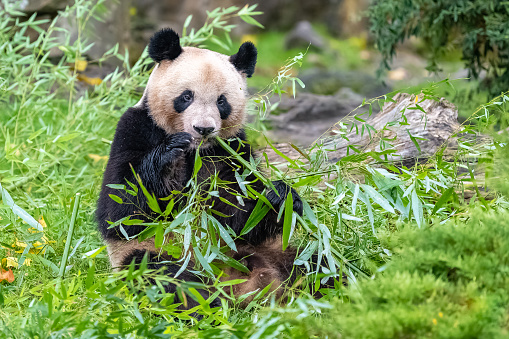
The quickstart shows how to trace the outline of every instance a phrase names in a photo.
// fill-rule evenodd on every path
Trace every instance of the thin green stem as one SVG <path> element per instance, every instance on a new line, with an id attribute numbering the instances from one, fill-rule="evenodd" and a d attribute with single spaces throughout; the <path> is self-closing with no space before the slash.
<path id="1" fill-rule="evenodd" d="M 59 276 L 60 280 L 63 277 L 65 269 L 67 263 L 68 255 L 73 235 L 76 218 L 77 217 L 80 200 L 80 193 L 76 193 L 76 195 L 73 210 L 70 224 L 64 251 L 60 267 Z"/>

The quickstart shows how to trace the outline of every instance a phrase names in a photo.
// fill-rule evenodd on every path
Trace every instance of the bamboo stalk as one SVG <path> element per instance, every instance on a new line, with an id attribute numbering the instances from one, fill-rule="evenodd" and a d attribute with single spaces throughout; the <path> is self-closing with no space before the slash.
<path id="1" fill-rule="evenodd" d="M 80 201 L 80 193 L 76 193 L 75 201 L 74 205 L 70 224 L 64 251 L 60 267 L 59 276 L 60 280 L 63 276 L 65 271 L 66 264 L 67 264 L 68 255 L 73 235 L 76 218 L 78 213 L 78 209 Z"/>

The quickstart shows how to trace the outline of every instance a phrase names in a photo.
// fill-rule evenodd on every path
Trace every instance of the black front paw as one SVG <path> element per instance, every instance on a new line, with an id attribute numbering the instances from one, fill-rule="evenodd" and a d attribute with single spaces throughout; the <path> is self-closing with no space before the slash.
<path id="1" fill-rule="evenodd" d="M 273 206 L 274 208 L 278 209 L 285 203 L 287 195 L 291 190 L 293 202 L 293 210 L 302 216 L 303 212 L 303 206 L 302 201 L 300 197 L 296 191 L 284 182 L 280 180 L 272 182 L 274 186 L 279 194 L 279 196 L 272 190 L 269 191 L 266 196 L 269 201 Z"/>
<path id="2" fill-rule="evenodd" d="M 165 164 L 170 163 L 175 161 L 183 155 L 185 150 L 189 148 L 192 140 L 192 136 L 188 133 L 184 132 L 180 132 L 168 136 L 165 142 L 164 147 L 164 151 L 165 155 L 164 156 Z"/>

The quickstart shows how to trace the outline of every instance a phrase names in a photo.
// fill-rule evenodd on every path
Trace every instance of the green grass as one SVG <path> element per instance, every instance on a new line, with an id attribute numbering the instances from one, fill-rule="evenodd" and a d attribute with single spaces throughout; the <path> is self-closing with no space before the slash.
<path id="1" fill-rule="evenodd" d="M 94 218 L 96 203 L 110 145 L 118 119 L 125 110 L 137 102 L 148 77 L 150 61 L 145 53 L 135 65 L 125 64 L 97 86 L 86 86 L 78 81 L 72 66 L 86 48 L 83 40 L 65 48 L 67 52 L 57 65 L 47 59 L 50 48 L 59 48 L 59 43 L 51 38 L 53 27 L 31 44 L 23 38 L 23 25 L 38 29 L 39 23 L 29 20 L 12 27 L 0 23 L 0 56 L 7 67 L 0 67 L 0 145 L 0 179 L 2 194 L 0 209 L 0 259 L 13 257 L 21 264 L 13 270 L 15 282 L 0 281 L 0 336 L 8 338 L 41 337 L 163 337 L 171 334 L 176 337 L 231 338 L 297 337 L 459 337 L 502 336 L 506 333 L 507 293 L 503 287 L 507 279 L 505 203 L 504 190 L 489 202 L 481 198 L 464 201 L 462 191 L 471 177 L 466 163 L 477 157 L 493 168 L 496 150 L 478 147 L 465 139 L 454 161 L 447 163 L 431 158 L 428 165 L 401 170 L 388 166 L 388 170 L 373 166 L 383 154 L 379 152 L 362 153 L 335 163 L 326 163 L 327 150 L 320 146 L 308 152 L 310 161 L 281 159 L 294 171 L 289 174 L 270 166 L 271 178 L 286 178 L 310 205 L 298 220 L 291 242 L 322 253 L 321 274 L 333 271 L 349 276 L 350 286 L 323 290 L 324 297 L 317 301 L 304 292 L 291 289 L 284 305 L 279 305 L 269 296 L 261 295 L 244 310 L 237 307 L 239 300 L 232 300 L 214 311 L 203 301 L 194 311 L 204 316 L 199 321 L 175 310 L 174 296 L 161 292 L 157 285 L 146 287 L 144 280 L 152 276 L 158 281 L 174 281 L 190 292 L 194 287 L 144 269 L 112 273 L 105 251 L 89 253 L 103 247 Z M 260 55 L 260 84 L 268 84 L 285 60 L 301 51 L 283 51 L 279 33 L 265 33 L 257 38 Z M 64 280 L 58 279 L 76 192 L 82 195 Z M 490 119 L 476 126 L 468 126 L 466 132 L 476 132 L 477 127 L 499 123 L 506 117 L 508 97 L 485 105 Z M 439 96 L 444 82 L 411 89 L 430 97 Z M 499 179 L 496 187 L 502 189 L 507 176 L 503 161 L 487 174 Z M 87 1 L 78 1 L 69 11 L 92 13 L 96 6 Z M 334 41 L 332 48 L 338 51 L 359 45 L 359 41 Z M 343 55 L 352 62 L 349 67 L 364 67 L 353 58 L 361 46 Z M 15 241 L 34 246 L 43 245 L 44 251 L 24 251 Z M 281 89 L 293 76 L 286 76 L 273 83 L 273 90 Z M 360 112 L 384 103 L 379 99 L 366 101 Z M 204 238 L 197 248 L 206 259 L 209 254 L 205 250 L 210 238 Z M 32 217 L 47 225 L 42 232 L 34 232 Z M 0 9 L 0 22 L 13 24 L 7 14 Z M 198 218 L 190 224 L 192 232 L 201 232 Z M 125 58 L 113 50 L 105 58 Z M 87 17 L 79 17 L 77 24 L 85 28 Z M 297 261 L 304 266 L 309 259 L 302 254 Z M 292 225 L 290 219 L 284 226 L 286 235 Z M 330 55 L 324 54 L 318 62 L 326 63 Z M 190 211 L 198 216 L 204 211 L 197 208 Z M 493 146 L 504 151 L 503 144 L 496 142 Z M 319 184 L 328 179 L 328 185 Z"/>

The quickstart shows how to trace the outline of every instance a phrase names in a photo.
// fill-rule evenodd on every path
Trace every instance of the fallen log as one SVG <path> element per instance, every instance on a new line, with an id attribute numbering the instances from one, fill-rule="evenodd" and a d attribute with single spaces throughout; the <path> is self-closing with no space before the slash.
<path id="1" fill-rule="evenodd" d="M 323 144 L 322 148 L 327 150 L 329 162 L 333 163 L 353 152 L 351 146 L 364 151 L 381 151 L 382 145 L 388 147 L 389 143 L 396 152 L 389 156 L 389 160 L 406 165 L 410 165 L 427 159 L 433 155 L 443 146 L 455 146 L 457 141 L 453 135 L 459 131 L 461 127 L 457 120 L 458 114 L 456 107 L 445 99 L 438 101 L 427 99 L 419 101 L 409 94 L 399 93 L 393 98 L 394 102 L 387 102 L 379 113 L 373 115 L 363 123 L 356 122 L 358 129 L 354 128 L 342 136 L 338 130 L 339 122 L 332 126 L 316 143 Z M 276 148 L 291 159 L 305 158 L 291 144 L 285 143 L 274 144 Z M 270 162 L 281 162 L 281 157 L 274 152 L 270 146 L 264 150 L 267 154 Z M 362 124 L 371 126 L 368 133 L 367 126 L 362 134 L 361 133 Z M 389 140 L 381 144 L 380 140 Z"/>
<path id="2" fill-rule="evenodd" d="M 443 158 L 451 160 L 456 156 L 458 148 L 458 140 L 462 138 L 480 145 L 491 142 L 491 138 L 483 135 L 465 135 L 459 134 L 462 128 L 461 124 L 457 121 L 458 112 L 455 106 L 443 98 L 438 101 L 430 99 L 419 100 L 413 95 L 400 93 L 393 97 L 393 102 L 387 102 L 379 113 L 373 115 L 363 123 L 356 122 L 358 129 L 354 128 L 347 132 L 339 129 L 340 122 L 335 124 L 313 145 L 304 151 L 289 143 L 279 143 L 272 146 L 291 160 L 300 160 L 304 164 L 308 161 L 306 152 L 313 152 L 318 146 L 327 153 L 327 164 L 335 163 L 353 152 L 350 146 L 353 146 L 362 153 L 372 151 L 380 152 L 384 143 L 379 141 L 389 140 L 391 147 L 395 152 L 387 156 L 388 161 L 399 166 L 411 167 L 419 163 L 425 163 L 436 154 L 439 150 L 443 150 Z M 270 163 L 283 169 L 289 164 L 269 146 L 264 149 Z M 479 185 L 478 189 L 484 192 L 484 175 L 482 169 L 476 169 L 475 182 Z M 363 124 L 370 125 L 373 129 L 369 132 L 360 133 Z M 471 196 L 476 189 L 471 187 L 468 192 L 463 192 L 466 199 Z M 477 159 L 473 157 L 465 160 L 472 164 L 476 163 Z"/>

